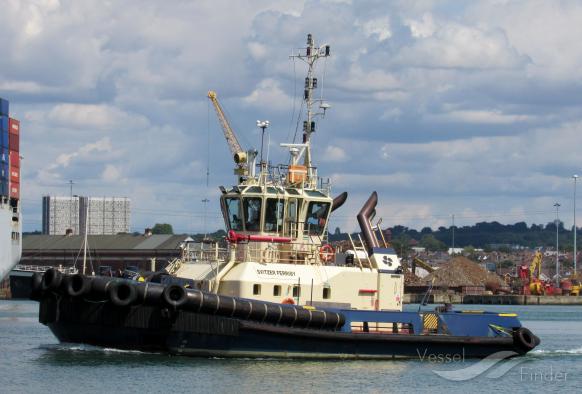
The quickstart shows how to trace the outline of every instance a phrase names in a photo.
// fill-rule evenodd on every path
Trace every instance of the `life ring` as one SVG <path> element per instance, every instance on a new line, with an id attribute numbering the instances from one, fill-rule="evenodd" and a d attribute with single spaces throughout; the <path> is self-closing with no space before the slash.
<path id="1" fill-rule="evenodd" d="M 335 251 L 333 247 L 329 244 L 325 244 L 320 247 L 319 252 L 319 257 L 321 261 L 327 263 L 333 261 L 335 258 Z"/>
<path id="2" fill-rule="evenodd" d="M 293 298 L 289 297 L 288 297 L 284 299 L 283 299 L 281 303 L 284 304 L 294 305 L 295 304 L 295 300 Z"/>
<path id="3" fill-rule="evenodd" d="M 539 344 L 539 340 L 528 328 L 520 327 L 513 333 L 514 345 L 518 346 L 528 351 L 532 349 Z"/>

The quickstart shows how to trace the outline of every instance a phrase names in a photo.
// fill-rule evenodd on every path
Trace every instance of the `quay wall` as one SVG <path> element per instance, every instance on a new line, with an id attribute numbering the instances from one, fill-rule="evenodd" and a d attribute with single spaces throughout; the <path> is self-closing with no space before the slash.
<path id="1" fill-rule="evenodd" d="M 435 304 L 449 303 L 456 304 L 474 304 L 497 305 L 582 305 L 582 296 L 545 296 L 523 295 L 472 295 L 450 294 L 432 294 L 427 297 L 428 303 Z M 404 303 L 421 303 L 425 294 L 405 294 L 403 299 Z"/>

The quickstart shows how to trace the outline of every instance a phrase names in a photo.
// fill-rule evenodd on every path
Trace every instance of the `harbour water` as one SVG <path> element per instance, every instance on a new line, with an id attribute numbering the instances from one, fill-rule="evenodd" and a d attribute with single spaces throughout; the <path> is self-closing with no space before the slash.
<path id="1" fill-rule="evenodd" d="M 519 359 L 504 360 L 491 366 L 472 378 L 467 378 L 482 370 L 478 367 L 456 374 L 467 380 L 455 381 L 440 376 L 435 371 L 457 371 L 476 365 L 477 361 L 460 359 L 452 362 L 446 357 L 430 360 L 421 354 L 416 359 L 381 361 L 303 361 L 299 360 L 190 358 L 101 348 L 74 344 L 59 344 L 48 328 L 38 323 L 38 303 L 25 301 L 0 301 L 0 393 L 75 392 L 87 393 L 108 392 L 126 393 L 137 392 L 157 392 L 176 393 L 199 392 L 227 393 L 250 392 L 375 392 L 382 393 L 401 392 L 454 393 L 563 391 L 578 392 L 582 386 L 582 306 L 457 306 L 457 309 L 480 309 L 518 313 L 523 324 L 541 338 L 542 344 L 527 356 Z M 406 308 L 414 309 L 419 307 L 410 305 Z"/>

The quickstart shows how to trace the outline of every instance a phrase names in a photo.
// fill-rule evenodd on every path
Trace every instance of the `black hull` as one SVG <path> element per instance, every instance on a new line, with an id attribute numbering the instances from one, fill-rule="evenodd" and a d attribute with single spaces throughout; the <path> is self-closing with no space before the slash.
<path id="1" fill-rule="evenodd" d="M 377 334 L 350 333 L 330 330 L 295 328 L 180 310 L 174 311 L 161 307 L 143 305 L 124 307 L 117 307 L 108 302 L 92 302 L 64 297 L 45 297 L 41 300 L 40 321 L 48 326 L 61 342 L 83 343 L 98 346 L 195 356 L 248 357 L 359 359 L 425 358 L 430 355 L 469 358 L 483 358 L 500 351 L 510 351 L 517 355 L 527 353 L 509 337 L 461 337 L 437 335 Z"/>

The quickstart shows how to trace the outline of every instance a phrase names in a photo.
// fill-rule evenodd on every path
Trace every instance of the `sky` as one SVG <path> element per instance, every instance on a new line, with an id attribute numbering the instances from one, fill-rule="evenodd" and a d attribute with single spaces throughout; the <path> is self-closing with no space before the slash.
<path id="1" fill-rule="evenodd" d="M 582 2 L 550 0 L 432 1 L 284 1 L 22 0 L 3 0 L 0 16 L 0 97 L 10 100 L 12 116 L 21 120 L 22 200 L 25 232 L 41 228 L 41 196 L 69 194 L 69 180 L 73 180 L 73 194 L 132 198 L 132 231 L 140 231 L 156 223 L 171 223 L 177 232 L 205 232 L 223 227 L 218 201 L 218 186 L 234 184 L 231 156 L 206 93 L 215 89 L 244 148 L 261 147 L 256 119 L 269 120 L 269 158 L 274 164 L 287 162 L 286 153 L 278 144 L 293 140 L 306 66 L 288 57 L 306 46 L 306 33 L 312 33 L 317 44 L 330 44 L 332 56 L 318 65 L 319 94 L 332 105 L 313 137 L 314 162 L 321 176 L 331 179 L 334 195 L 348 191 L 348 201 L 333 217 L 330 227 L 356 231 L 355 215 L 372 191 L 379 192 L 378 214 L 384 227 L 400 224 L 417 229 L 450 225 L 454 214 L 456 226 L 485 221 L 546 223 L 556 219 L 555 202 L 561 203 L 559 218 L 571 227 L 574 215 L 574 174 L 582 172 Z"/>

